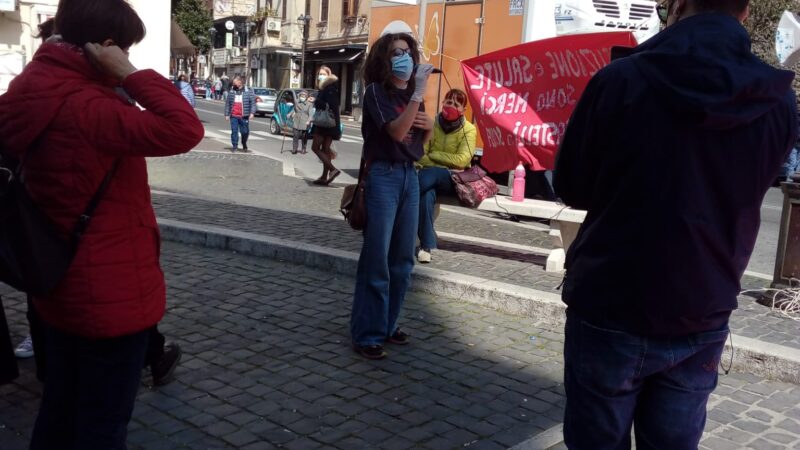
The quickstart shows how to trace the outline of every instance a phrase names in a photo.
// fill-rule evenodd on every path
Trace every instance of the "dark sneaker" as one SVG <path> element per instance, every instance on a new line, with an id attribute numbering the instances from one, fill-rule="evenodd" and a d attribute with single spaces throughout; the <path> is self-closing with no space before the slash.
<path id="1" fill-rule="evenodd" d="M 375 345 L 363 346 L 355 344 L 354 347 L 355 352 L 364 357 L 368 359 L 375 360 L 383 359 L 388 355 L 385 351 L 381 345 Z"/>
<path id="2" fill-rule="evenodd" d="M 243 145 L 242 151 L 245 153 L 249 153 L 249 150 L 247 146 L 245 145 Z"/>
<path id="3" fill-rule="evenodd" d="M 399 345 L 406 345 L 409 343 L 410 337 L 409 335 L 398 328 L 393 335 L 388 338 L 388 342 L 392 344 Z"/>
<path id="4" fill-rule="evenodd" d="M 179 345 L 174 343 L 172 344 L 165 345 L 164 354 L 156 363 L 151 366 L 151 370 L 154 386 L 162 386 L 167 384 L 174 380 L 174 372 L 181 358 L 182 351 Z"/>
<path id="5" fill-rule="evenodd" d="M 232 153 L 235 153 L 237 150 L 236 146 L 235 148 L 234 146 L 231 150 Z"/>

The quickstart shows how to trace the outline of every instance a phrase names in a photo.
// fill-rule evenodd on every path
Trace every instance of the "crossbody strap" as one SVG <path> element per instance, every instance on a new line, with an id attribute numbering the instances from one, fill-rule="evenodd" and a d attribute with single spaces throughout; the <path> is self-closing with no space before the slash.
<path id="1" fill-rule="evenodd" d="M 77 249 L 78 245 L 90 222 L 97 207 L 104 196 L 107 189 L 117 169 L 120 162 L 120 158 L 116 158 L 110 170 L 108 171 L 100 185 L 82 214 L 80 215 L 71 235 L 71 244 L 73 249 Z"/>

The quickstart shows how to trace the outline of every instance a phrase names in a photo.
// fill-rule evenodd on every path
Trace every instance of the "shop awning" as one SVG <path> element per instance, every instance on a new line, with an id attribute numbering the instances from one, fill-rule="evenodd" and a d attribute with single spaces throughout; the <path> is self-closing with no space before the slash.
<path id="1" fill-rule="evenodd" d="M 195 48 L 192 44 L 179 25 L 174 20 L 171 22 L 170 39 L 170 48 L 173 56 L 191 56 L 195 54 Z"/>
<path id="2" fill-rule="evenodd" d="M 354 46 L 352 47 L 346 47 L 324 48 L 307 50 L 305 58 L 307 62 L 341 63 L 355 62 L 364 55 L 366 50 L 365 46 Z"/>

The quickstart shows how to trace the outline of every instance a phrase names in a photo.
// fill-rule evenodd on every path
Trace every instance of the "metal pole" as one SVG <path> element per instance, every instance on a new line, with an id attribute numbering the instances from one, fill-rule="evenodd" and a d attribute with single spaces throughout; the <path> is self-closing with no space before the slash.
<path id="1" fill-rule="evenodd" d="M 419 21 L 417 33 L 417 40 L 421 50 L 424 45 L 424 41 L 423 43 L 426 28 L 425 24 L 426 20 L 427 0 L 419 0 Z"/>
<path id="2" fill-rule="evenodd" d="M 305 70 L 305 58 L 308 38 L 309 36 L 309 23 L 311 18 L 310 13 L 310 4 L 309 0 L 305 0 L 305 4 L 303 18 L 303 32 L 302 41 L 301 56 L 300 79 L 300 88 L 304 88 Z"/>

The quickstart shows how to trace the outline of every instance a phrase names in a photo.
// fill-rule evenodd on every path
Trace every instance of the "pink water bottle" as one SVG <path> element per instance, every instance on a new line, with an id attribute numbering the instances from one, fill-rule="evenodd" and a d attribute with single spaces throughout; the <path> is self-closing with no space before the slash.
<path id="1" fill-rule="evenodd" d="M 524 200 L 525 190 L 525 170 L 522 164 L 519 163 L 514 172 L 514 176 L 512 192 L 512 201 L 522 202 Z"/>

